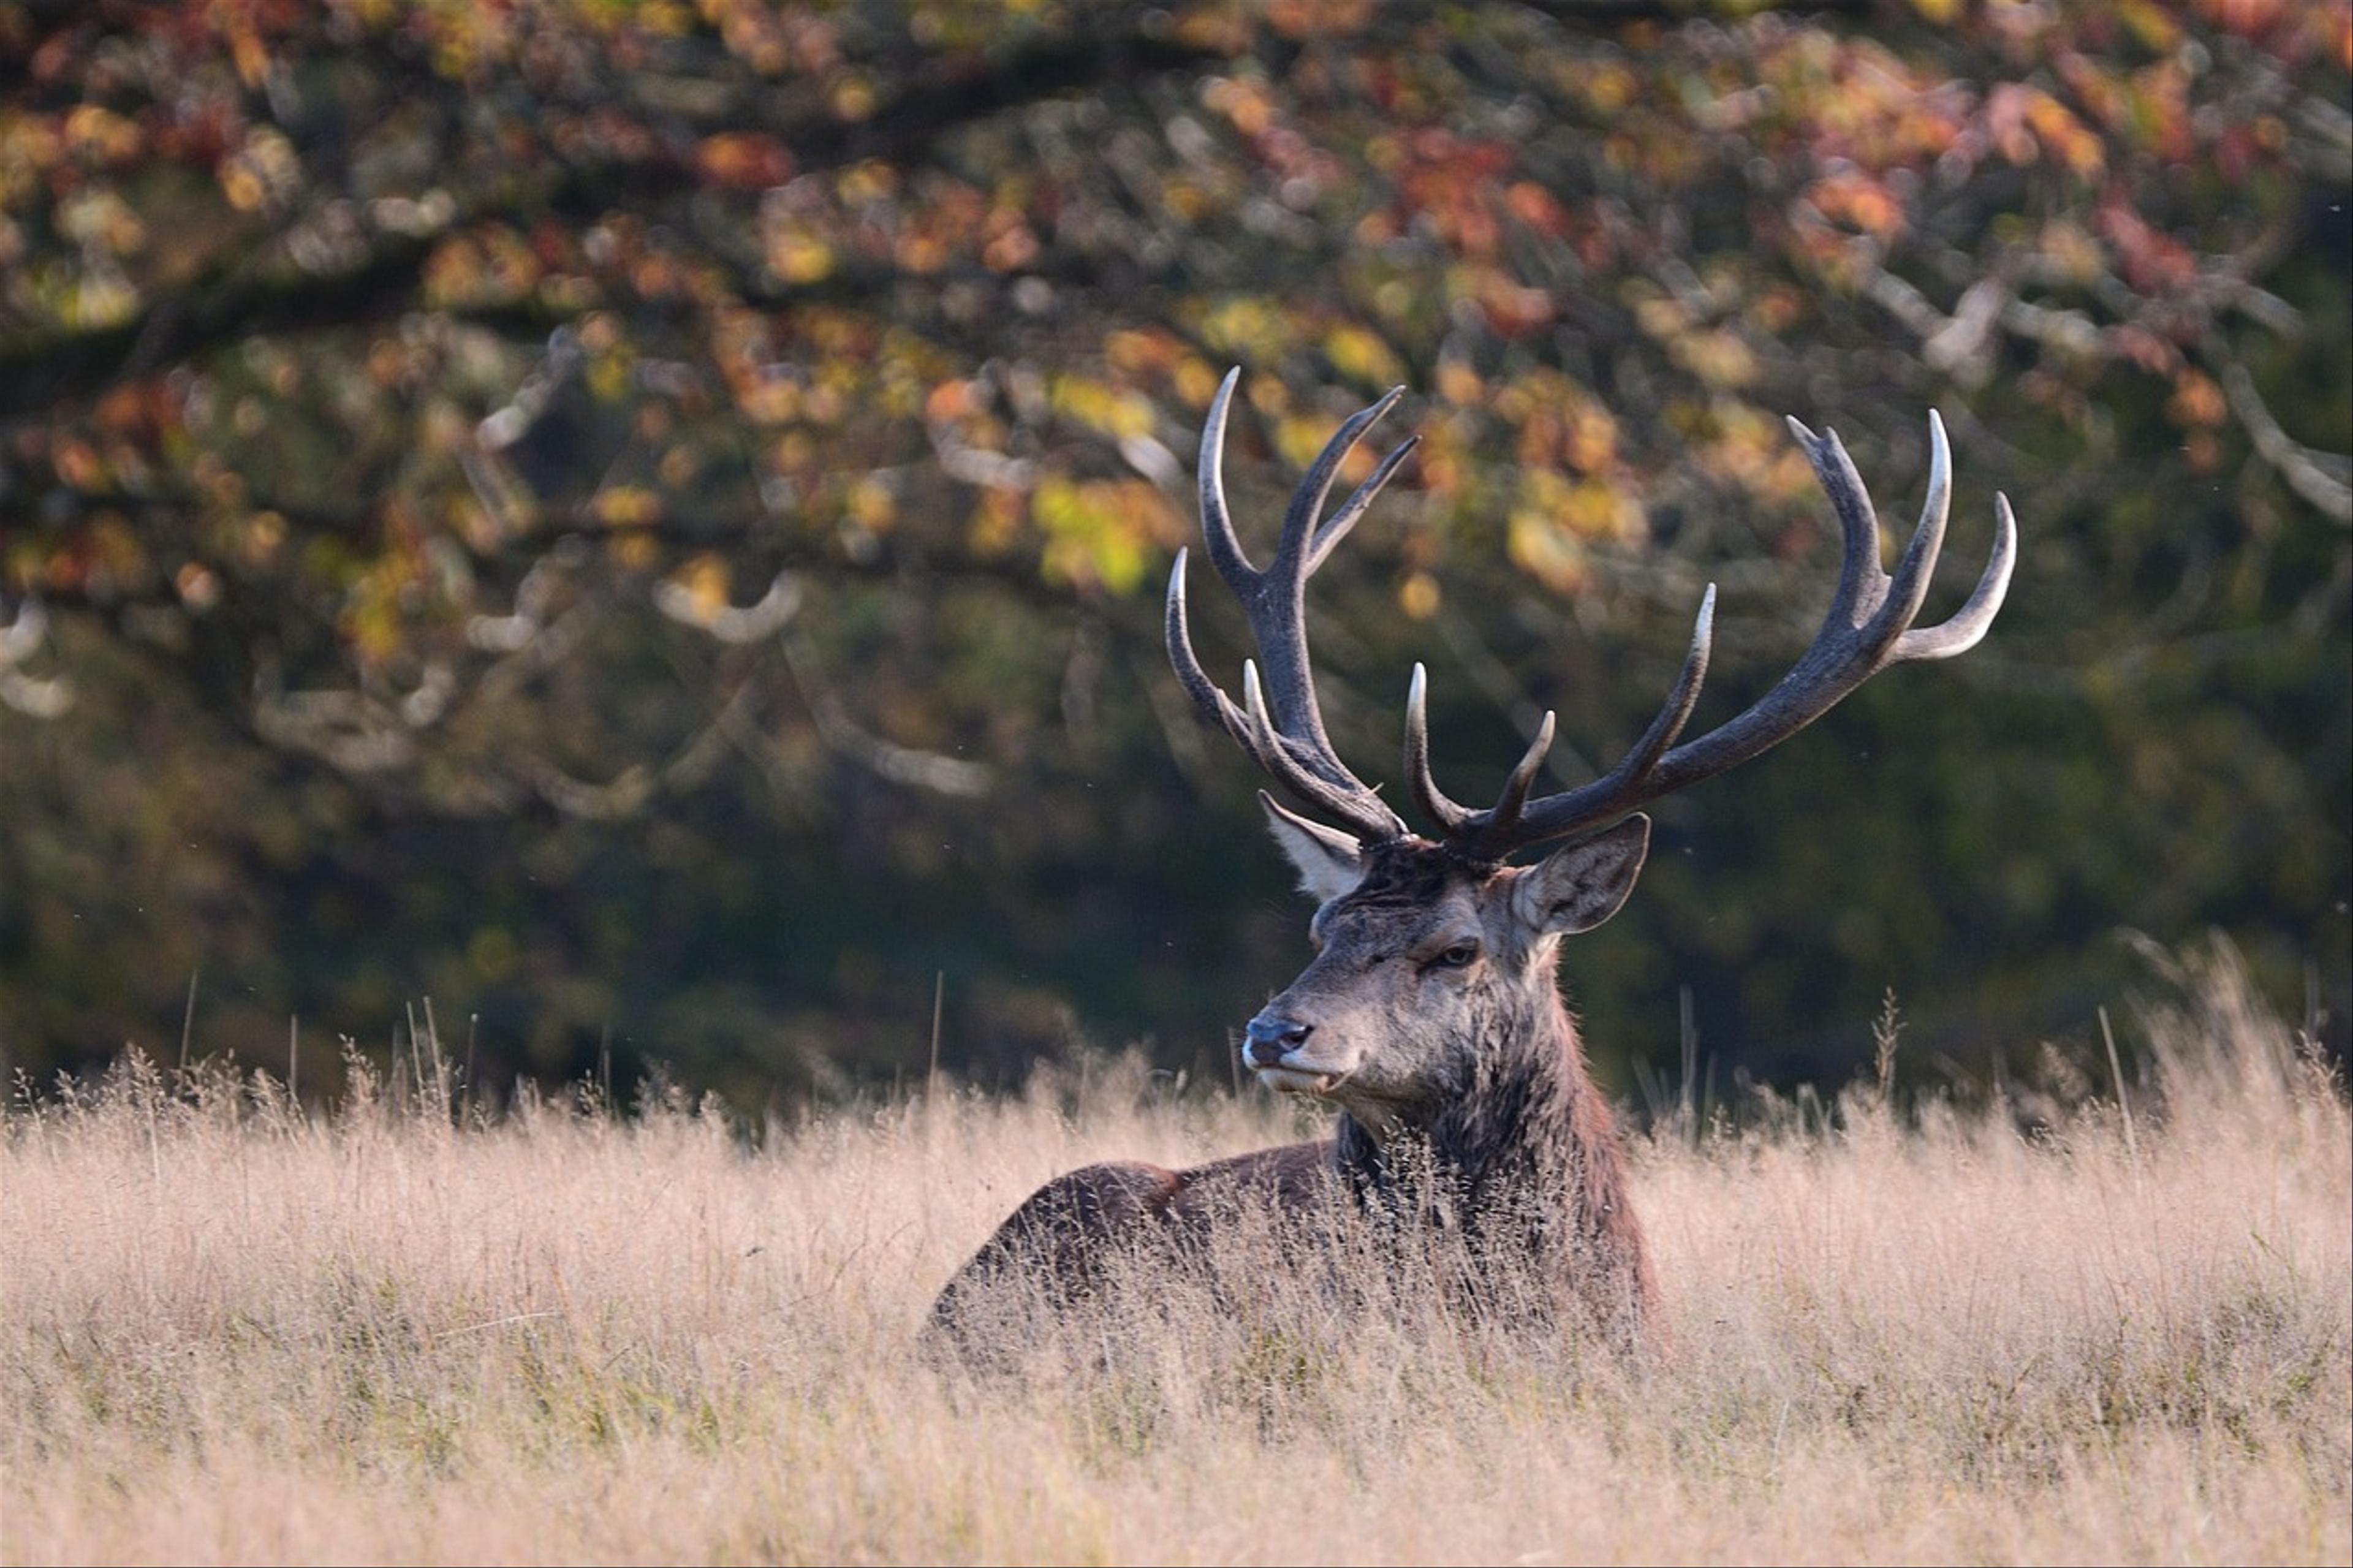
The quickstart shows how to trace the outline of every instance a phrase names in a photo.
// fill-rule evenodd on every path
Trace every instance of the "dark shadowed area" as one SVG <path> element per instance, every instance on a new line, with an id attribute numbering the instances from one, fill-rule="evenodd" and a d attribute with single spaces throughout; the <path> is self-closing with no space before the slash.
<path id="1" fill-rule="evenodd" d="M 1922 1080 L 1973 1093 L 2042 1059 L 2105 1060 L 2100 1019 L 2166 951 L 2227 935 L 2273 1003 L 2342 1052 L 2353 998 L 2353 5 L 2332 0 L 1422 5 L 556 0 L 508 4 L 0 2 L 0 1060 L 38 1081 L 121 1051 L 222 1053 L 331 1089 L 342 1037 L 380 1060 L 427 1026 L 481 1086 L 667 1068 L 748 1109 L 847 1095 L 940 1069 L 993 1086 L 1091 1041 L 1224 1082 L 1235 1029 L 1309 959 L 1304 907 L 1259 818 L 1256 770 L 1195 716 L 1162 651 L 1161 592 L 1194 516 L 1198 433 L 1220 377 L 1240 366 L 1225 471 L 1243 542 L 1262 556 L 1299 473 L 1350 412 L 1407 389 L 1341 476 L 1343 495 L 1409 434 L 1420 446 L 1308 591 L 1324 719 L 1346 765 L 1411 817 L 1399 752 L 1409 671 L 1428 665 L 1432 754 L 1450 795 L 1489 802 L 1549 710 L 1561 733 L 1538 791 L 1573 788 L 1626 751 L 1674 679 L 1706 584 L 1719 595 L 1699 733 L 1758 699 L 1810 642 L 1839 579 L 1839 530 L 1785 415 L 1841 435 L 1899 546 L 1925 489 L 1932 407 L 1952 434 L 1954 523 L 1922 623 L 1957 609 L 1992 545 L 1998 489 L 2019 515 L 2017 580 L 1989 639 L 1957 660 L 1895 667 L 1773 753 L 1657 804 L 1650 864 L 1623 914 L 1567 947 L 1563 971 L 1604 1088 L 1639 1104 L 1854 1072 L 1892 991 Z M 1192 635 L 1211 676 L 1239 693 L 1244 619 L 1195 560 Z"/>

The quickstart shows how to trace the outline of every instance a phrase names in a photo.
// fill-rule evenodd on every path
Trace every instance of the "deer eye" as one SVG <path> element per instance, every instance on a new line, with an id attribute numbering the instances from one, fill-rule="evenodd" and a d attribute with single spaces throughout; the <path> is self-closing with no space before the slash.
<path id="1" fill-rule="evenodd" d="M 1439 953 L 1431 962 L 1431 968 L 1456 969 L 1465 968 L 1477 959 L 1481 951 L 1476 942 L 1465 941 L 1452 944 Z"/>

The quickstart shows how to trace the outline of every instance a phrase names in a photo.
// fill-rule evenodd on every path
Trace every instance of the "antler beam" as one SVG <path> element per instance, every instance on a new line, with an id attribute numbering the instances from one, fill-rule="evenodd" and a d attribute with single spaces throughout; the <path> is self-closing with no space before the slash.
<path id="1" fill-rule="evenodd" d="M 1805 727 L 1880 670 L 1895 663 L 1953 658 L 1981 641 L 2004 600 L 2017 556 L 2016 521 L 2006 497 L 1996 497 L 1997 536 L 1989 563 L 1969 599 L 1949 620 L 1932 627 L 1914 628 L 1943 541 L 1951 493 L 1950 453 L 1941 417 L 1930 411 L 1930 474 L 1922 516 L 1893 577 L 1881 567 L 1876 514 L 1854 464 L 1834 432 L 1820 437 L 1794 419 L 1788 422 L 1840 518 L 1843 561 L 1838 588 L 1816 639 L 1779 683 L 1744 712 L 1691 742 L 1673 745 L 1695 705 L 1710 653 L 1715 588 L 1710 585 L 1699 612 L 1690 651 L 1667 701 L 1641 740 L 1607 775 L 1577 788 L 1527 803 L 1527 786 L 1550 743 L 1554 717 L 1547 712 L 1535 742 L 1491 809 L 1474 812 L 1447 798 L 1430 776 L 1424 677 L 1418 666 L 1409 697 L 1406 762 L 1417 797 L 1440 826 L 1447 843 L 1470 858 L 1496 860 L 1530 844 L 1598 830 L 1672 791 L 1722 773 L 1764 752 Z"/>
<path id="2" fill-rule="evenodd" d="M 1476 811 L 1447 797 L 1431 775 L 1425 669 L 1416 665 L 1406 705 L 1405 768 L 1415 798 L 1448 848 L 1468 859 L 1497 862 L 1527 845 L 1598 831 L 1672 791 L 1726 771 L 1789 738 L 1888 665 L 1960 655 L 1982 639 L 2003 603 L 2016 560 L 2016 521 L 2006 497 L 1996 497 L 1997 540 L 1971 597 L 1944 624 L 1915 628 L 1946 531 L 1951 490 L 1951 458 L 1941 417 L 1930 411 L 1930 474 L 1921 518 L 1893 575 L 1882 568 L 1877 520 L 1866 489 L 1839 437 L 1788 422 L 1839 518 L 1842 543 L 1840 582 L 1816 638 L 1779 683 L 1746 710 L 1694 740 L 1676 744 L 1695 708 L 1710 659 L 1716 590 L 1706 589 L 1682 669 L 1650 727 L 1613 769 L 1587 785 L 1531 800 L 1530 792 L 1555 734 L 1550 712 L 1492 807 Z M 1243 607 L 1264 664 L 1244 662 L 1243 703 L 1237 704 L 1206 675 L 1190 644 L 1186 588 L 1187 552 L 1179 551 L 1170 580 L 1165 631 L 1175 672 L 1201 710 L 1290 792 L 1370 845 L 1407 836 L 1405 822 L 1336 757 L 1319 712 L 1304 627 L 1303 584 L 1361 516 L 1417 443 L 1409 437 L 1330 517 L 1318 521 L 1340 467 L 1371 426 L 1403 395 L 1400 387 L 1345 421 L 1311 466 L 1287 509 L 1274 558 L 1263 571 L 1250 564 L 1235 535 L 1222 485 L 1222 447 L 1238 369 L 1220 384 L 1203 430 L 1198 491 L 1207 552 Z"/>

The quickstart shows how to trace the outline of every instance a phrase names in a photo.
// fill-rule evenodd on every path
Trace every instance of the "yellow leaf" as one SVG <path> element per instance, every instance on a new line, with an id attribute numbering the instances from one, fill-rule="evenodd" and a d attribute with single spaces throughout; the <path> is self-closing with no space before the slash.
<path id="1" fill-rule="evenodd" d="M 1404 380 L 1404 366 L 1388 346 L 1377 334 L 1360 326 L 1344 323 L 1330 330 L 1324 338 L 1324 352 L 1335 370 L 1344 376 L 1361 383 L 1387 386 Z"/>
<path id="2" fill-rule="evenodd" d="M 634 356 L 625 349 L 597 356 L 591 363 L 586 378 L 591 392 L 599 401 L 612 402 L 620 398 L 628 390 L 634 369 Z"/>
<path id="3" fill-rule="evenodd" d="M 1740 387 L 1755 380 L 1758 366 L 1753 352 L 1736 333 L 1726 329 L 1688 333 L 1672 341 L 1669 346 L 1672 358 L 1706 384 L 1720 388 Z"/>
<path id="4" fill-rule="evenodd" d="M 1409 617 L 1415 620 L 1427 620 L 1437 613 L 1440 601 L 1440 590 L 1436 581 L 1429 573 L 1417 571 L 1407 577 L 1399 586 L 1398 598 L 1400 607 Z"/>
<path id="5" fill-rule="evenodd" d="M 1450 359 L 1441 363 L 1438 370 L 1437 385 L 1440 396 L 1459 406 L 1475 406 L 1484 396 L 1485 388 L 1479 375 L 1467 363 L 1455 359 Z"/>
<path id="6" fill-rule="evenodd" d="M 870 476 L 858 480 L 850 488 L 846 500 L 846 510 L 851 521 L 870 532 L 887 531 L 895 520 L 896 503 L 889 487 L 881 480 Z"/>
<path id="7" fill-rule="evenodd" d="M 1563 457 L 1574 468 L 1588 474 L 1600 471 L 1614 462 L 1617 455 L 1618 428 L 1614 417 L 1595 399 L 1581 396 L 1572 402 L 1566 413 L 1566 431 L 1563 443 Z"/>
<path id="8" fill-rule="evenodd" d="M 1604 479 L 1588 479 L 1571 485 L 1559 514 L 1563 523 L 1583 538 L 1625 542 L 1641 536 L 1647 521 L 1638 500 Z"/>
<path id="9" fill-rule="evenodd" d="M 1011 548 L 1021 526 L 1024 499 L 1018 490 L 994 486 L 981 491 L 968 526 L 968 542 L 975 553 L 985 558 L 1001 555 Z"/>
<path id="10" fill-rule="evenodd" d="M 834 271 L 836 258 L 832 248 L 819 237 L 797 229 L 786 229 L 772 237 L 767 247 L 766 261 L 771 270 L 786 283 L 807 284 L 821 281 Z"/>
<path id="11" fill-rule="evenodd" d="M 613 528 L 639 527 L 654 522 L 660 514 L 660 498 L 643 487 L 618 484 L 597 493 L 591 504 L 592 514 L 602 523 Z"/>
<path id="12" fill-rule="evenodd" d="M 879 101 L 878 94 L 872 83 L 860 75 L 849 72 L 835 82 L 831 94 L 831 107 L 836 117 L 841 121 L 853 122 L 864 120 L 873 113 Z"/>
<path id="13" fill-rule="evenodd" d="M 1585 546 L 1545 511 L 1525 506 L 1510 515 L 1506 547 L 1513 562 L 1553 593 L 1571 597 L 1582 592 L 1590 582 L 1590 564 Z"/>
<path id="14" fill-rule="evenodd" d="M 1077 376 L 1058 376 L 1052 385 L 1050 399 L 1056 411 L 1118 439 L 1149 435 L 1155 424 L 1152 402 L 1141 395 Z"/>
<path id="15" fill-rule="evenodd" d="M 261 205 L 266 196 L 266 190 L 261 181 L 251 171 L 241 164 L 230 163 L 223 167 L 220 174 L 220 181 L 225 195 L 232 206 L 242 212 L 253 212 Z"/>
<path id="16" fill-rule="evenodd" d="M 2182 30 L 2179 23 L 2160 5 L 2147 0 L 2119 0 L 2117 15 L 2144 47 L 2155 54 L 2168 55 L 2179 46 Z"/>
<path id="17" fill-rule="evenodd" d="M 1213 397 L 1219 377 L 1205 362 L 1197 357 L 1188 356 L 1178 365 L 1176 374 L 1176 385 L 1178 395 L 1189 405 L 1196 408 L 1204 408 Z"/>
<path id="18" fill-rule="evenodd" d="M 1041 481 L 1030 497 L 1032 519 L 1047 538 L 1041 564 L 1047 576 L 1060 582 L 1095 583 L 1116 594 L 1133 593 L 1143 582 L 1150 564 L 1151 550 L 1172 520 L 1155 489 L 1140 481 L 1075 481 L 1057 475 Z"/>
<path id="19" fill-rule="evenodd" d="M 1228 300 L 1212 309 L 1201 324 L 1201 337 L 1211 347 L 1228 355 L 1247 355 L 1261 363 L 1271 363 L 1290 348 L 1293 337 L 1290 321 L 1275 305 L 1264 300 L 1244 297 Z"/>
<path id="20" fill-rule="evenodd" d="M 1633 72 L 1623 65 L 1610 63 L 1593 70 L 1582 83 L 1585 96 L 1594 110 L 1605 116 L 1613 115 L 1631 100 L 1638 89 L 1639 82 Z"/>

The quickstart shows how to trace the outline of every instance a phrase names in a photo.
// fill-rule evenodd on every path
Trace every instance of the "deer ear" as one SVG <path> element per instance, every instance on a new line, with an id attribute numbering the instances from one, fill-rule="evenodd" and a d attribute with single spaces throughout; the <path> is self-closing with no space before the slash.
<path id="1" fill-rule="evenodd" d="M 1639 813 L 1604 833 L 1563 848 L 1522 873 L 1514 889 L 1514 913 L 1532 931 L 1554 934 L 1576 934 L 1599 926 L 1617 912 L 1630 892 L 1645 859 L 1651 820 Z"/>
<path id="2" fill-rule="evenodd" d="M 1356 838 L 1292 812 L 1261 789 L 1259 795 L 1276 842 L 1299 872 L 1301 889 L 1320 903 L 1327 903 L 1353 889 L 1364 877 L 1364 859 L 1361 847 Z"/>

